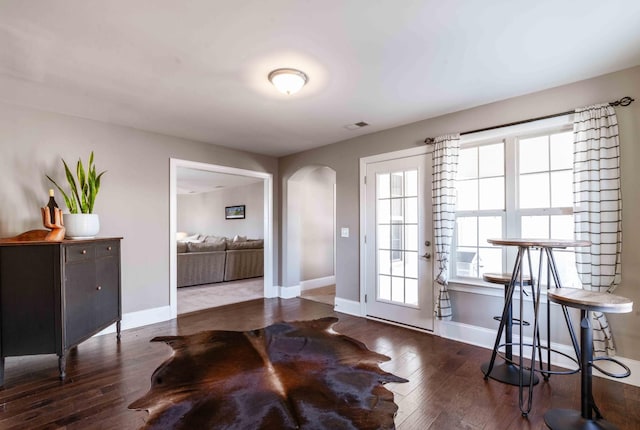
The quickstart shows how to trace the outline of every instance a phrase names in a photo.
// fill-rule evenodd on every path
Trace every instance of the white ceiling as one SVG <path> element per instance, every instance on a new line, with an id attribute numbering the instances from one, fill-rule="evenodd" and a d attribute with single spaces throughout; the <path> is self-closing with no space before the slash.
<path id="1" fill-rule="evenodd" d="M 485 0 L 268 0 L 1 0 L 0 5 L 0 100 L 274 156 L 280 156 L 435 116 L 600 75 L 640 64 L 640 0 Z M 279 67 L 296 67 L 308 73 L 310 83 L 299 93 L 290 97 L 277 92 L 267 80 L 268 72 Z M 371 125 L 353 132 L 345 126 L 362 120 Z"/>
<path id="2" fill-rule="evenodd" d="M 206 193 L 214 191 L 218 191 L 224 188 L 243 186 L 264 181 L 260 178 L 215 172 L 189 168 L 179 167 L 177 170 L 177 194 L 195 194 Z"/>

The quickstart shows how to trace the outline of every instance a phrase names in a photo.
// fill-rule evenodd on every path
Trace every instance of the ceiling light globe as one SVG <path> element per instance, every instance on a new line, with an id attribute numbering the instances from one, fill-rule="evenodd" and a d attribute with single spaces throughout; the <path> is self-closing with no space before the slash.
<path id="1" fill-rule="evenodd" d="M 269 74 L 268 78 L 276 88 L 279 91 L 285 94 L 290 95 L 297 93 L 308 81 L 307 75 L 301 71 L 295 69 L 283 68 L 274 70 Z"/>

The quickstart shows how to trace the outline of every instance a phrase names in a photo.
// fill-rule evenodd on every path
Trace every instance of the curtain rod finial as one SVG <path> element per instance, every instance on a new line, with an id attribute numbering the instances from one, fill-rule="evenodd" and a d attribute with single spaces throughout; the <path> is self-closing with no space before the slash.
<path id="1" fill-rule="evenodd" d="M 435 138 L 434 138 L 429 137 L 424 140 L 424 143 L 428 145 L 430 144 L 434 144 L 435 142 Z"/>

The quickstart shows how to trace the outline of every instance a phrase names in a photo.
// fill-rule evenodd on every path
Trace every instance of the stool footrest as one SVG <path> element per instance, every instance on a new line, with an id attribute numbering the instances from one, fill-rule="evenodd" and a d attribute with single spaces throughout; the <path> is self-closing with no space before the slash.
<path id="1" fill-rule="evenodd" d="M 512 318 L 512 325 L 518 325 L 522 324 L 524 326 L 528 326 L 531 324 L 527 321 L 521 321 L 521 320 L 516 318 Z M 501 316 L 495 316 L 492 318 L 496 321 L 500 321 L 502 320 Z"/>
<path id="2" fill-rule="evenodd" d="M 631 373 L 630 368 L 618 360 L 614 358 L 610 357 L 597 357 L 592 359 L 591 365 L 595 368 L 600 372 L 610 377 L 617 378 L 619 379 L 628 377 Z M 610 361 L 622 367 L 626 371 L 623 373 L 613 373 L 602 369 L 594 363 L 597 361 Z"/>
<path id="3" fill-rule="evenodd" d="M 531 367 L 524 366 L 523 368 L 528 371 L 540 372 L 544 375 L 568 375 L 580 372 L 580 364 L 575 357 L 570 356 L 570 355 L 558 350 L 550 348 L 544 345 L 537 345 L 536 348 L 543 350 L 549 350 L 554 353 L 559 354 L 574 362 L 578 367 L 574 369 L 570 369 L 565 371 L 538 369 L 531 369 Z M 513 359 L 509 359 L 501 349 L 509 345 L 514 346 L 520 346 L 519 342 L 514 342 L 510 343 L 503 343 L 498 346 L 497 356 L 501 358 L 508 363 L 519 367 L 519 364 L 514 357 Z M 532 344 L 523 343 L 522 346 L 533 347 Z M 523 354 L 521 350 L 519 354 Z"/>

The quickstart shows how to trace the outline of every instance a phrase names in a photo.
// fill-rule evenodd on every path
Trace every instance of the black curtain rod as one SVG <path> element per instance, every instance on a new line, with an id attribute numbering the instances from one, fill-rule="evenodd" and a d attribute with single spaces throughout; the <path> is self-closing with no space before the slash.
<path id="1" fill-rule="evenodd" d="M 565 112 L 553 114 L 504 124 L 468 131 L 460 133 L 460 135 L 463 135 L 476 133 L 506 127 L 523 124 L 546 119 L 567 115 L 575 113 L 575 110 Z M 630 97 L 624 97 L 619 100 L 608 103 L 612 106 L 628 106 L 635 100 Z M 435 138 L 428 137 L 424 141 L 425 144 L 431 144 L 435 143 Z"/>

